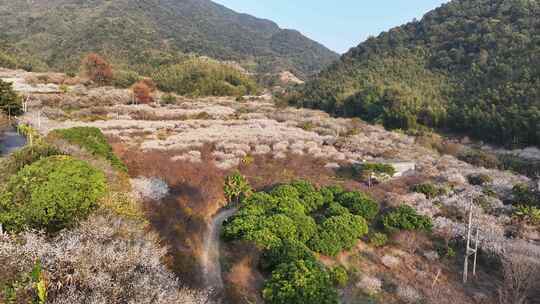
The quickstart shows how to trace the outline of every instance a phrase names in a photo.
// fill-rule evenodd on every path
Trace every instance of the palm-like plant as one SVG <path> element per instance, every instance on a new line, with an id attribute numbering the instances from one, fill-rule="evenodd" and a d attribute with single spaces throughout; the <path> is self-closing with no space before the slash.
<path id="1" fill-rule="evenodd" d="M 240 172 L 237 171 L 230 175 L 225 178 L 224 189 L 224 193 L 226 198 L 229 203 L 238 203 L 251 195 L 253 191 L 248 181 Z"/>

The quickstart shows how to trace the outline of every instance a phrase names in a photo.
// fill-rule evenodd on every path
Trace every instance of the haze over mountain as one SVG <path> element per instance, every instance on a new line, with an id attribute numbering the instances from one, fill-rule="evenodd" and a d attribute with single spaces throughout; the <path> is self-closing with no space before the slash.
<path id="1" fill-rule="evenodd" d="M 0 0 L 0 41 L 3 48 L 44 62 L 53 69 L 72 70 L 77 67 L 82 56 L 89 51 L 103 53 L 114 62 L 143 70 L 149 65 L 167 64 L 179 53 L 195 53 L 219 59 L 238 61 L 258 72 L 271 72 L 290 70 L 303 77 L 315 73 L 338 58 L 337 54 L 318 43 L 307 38 L 297 31 L 279 28 L 274 22 L 235 12 L 223 6 L 208 0 L 108 0 L 40 0 L 36 1 L 16 0 Z"/>
<path id="2" fill-rule="evenodd" d="M 338 115 L 358 116 L 370 121 L 381 123 L 390 128 L 421 129 L 425 126 L 460 132 L 493 142 L 513 146 L 540 145 L 540 2 L 524 0 L 454 0 L 426 14 L 422 19 L 392 29 L 366 41 L 342 56 L 341 60 L 323 71 L 316 79 L 308 83 L 299 95 L 293 98 L 299 105 L 320 108 Z"/>

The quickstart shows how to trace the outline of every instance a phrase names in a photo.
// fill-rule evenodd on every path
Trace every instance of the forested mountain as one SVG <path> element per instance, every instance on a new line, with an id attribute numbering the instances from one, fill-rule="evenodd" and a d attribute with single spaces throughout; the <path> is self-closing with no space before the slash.
<path id="1" fill-rule="evenodd" d="M 480 139 L 511 146 L 540 145 L 540 0 L 454 0 L 428 13 L 419 21 L 414 21 L 369 39 L 344 55 L 339 61 L 320 73 L 316 79 L 308 83 L 292 100 L 303 106 L 321 108 L 337 115 L 358 116 L 373 122 L 379 122 L 390 128 L 417 129 L 427 126 L 468 134 Z"/>
<path id="2" fill-rule="evenodd" d="M 122 64 L 141 72 L 163 63 L 170 63 L 181 53 L 195 53 L 223 60 L 236 60 L 260 72 L 270 72 L 290 70 L 301 76 L 311 75 L 338 58 L 337 54 L 304 36 L 297 31 L 281 29 L 273 22 L 238 13 L 208 0 L 113 0 L 0 0 L 0 45 L 4 51 L 34 66 L 45 67 L 39 61 L 54 69 L 71 70 L 77 68 L 84 53 L 95 52 L 103 54 L 116 64 Z"/>

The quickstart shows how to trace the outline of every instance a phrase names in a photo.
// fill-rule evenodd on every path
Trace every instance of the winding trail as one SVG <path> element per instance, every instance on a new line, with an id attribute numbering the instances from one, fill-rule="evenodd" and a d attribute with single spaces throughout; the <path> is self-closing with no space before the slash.
<path id="1" fill-rule="evenodd" d="M 27 142 L 26 138 L 16 132 L 15 128 L 11 127 L 6 131 L 2 134 L 0 134 L 0 156 L 4 156 L 9 154 L 25 146 Z"/>
<path id="2" fill-rule="evenodd" d="M 237 209 L 233 208 L 234 209 L 224 209 L 215 216 L 209 225 L 209 228 L 206 235 L 205 235 L 202 259 L 203 273 L 204 273 L 205 283 L 207 287 L 212 289 L 215 291 L 219 291 L 223 289 L 223 281 L 221 273 L 220 254 L 220 234 L 222 226 L 225 221 L 236 213 Z"/>

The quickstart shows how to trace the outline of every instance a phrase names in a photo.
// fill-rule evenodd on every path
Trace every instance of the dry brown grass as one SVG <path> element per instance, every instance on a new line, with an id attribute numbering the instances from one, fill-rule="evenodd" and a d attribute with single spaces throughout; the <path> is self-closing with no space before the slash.
<path id="1" fill-rule="evenodd" d="M 115 145 L 115 150 L 124 161 L 128 167 L 131 176 L 159 177 L 165 181 L 169 186 L 176 200 L 185 207 L 191 209 L 193 214 L 204 217 L 211 216 L 222 206 L 225 200 L 222 189 L 225 174 L 212 164 L 210 152 L 210 147 L 203 147 L 202 155 L 203 163 L 193 163 L 170 160 L 176 153 L 158 151 L 148 152 L 144 152 L 128 150 L 121 151 L 119 145 Z"/>
<path id="2" fill-rule="evenodd" d="M 144 209 L 152 230 L 158 233 L 163 244 L 170 248 L 166 261 L 169 267 L 185 282 L 195 286 L 201 286 L 203 282 L 198 259 L 202 248 L 204 232 L 207 228 L 206 222 L 224 203 L 222 188 L 224 176 L 222 172 L 215 168 L 208 159 L 209 155 L 208 148 L 203 151 L 204 163 L 194 164 L 186 162 L 174 162 L 170 160 L 173 154 L 164 152 L 150 152 L 146 153 L 129 150 L 117 143 L 114 147 L 115 151 L 127 164 L 131 176 L 158 177 L 166 181 L 171 190 L 170 195 L 160 202 L 146 202 Z"/>
<path id="3" fill-rule="evenodd" d="M 319 159 L 311 158 L 308 156 L 289 155 L 286 159 L 275 159 L 268 155 L 254 156 L 254 161 L 250 164 L 242 163 L 239 169 L 248 179 L 254 188 L 261 190 L 276 184 L 287 183 L 297 179 L 303 179 L 308 180 L 319 186 L 328 184 L 338 181 L 333 175 L 332 170 L 324 168 L 325 162 Z"/>
<path id="4" fill-rule="evenodd" d="M 368 192 L 378 201 L 383 203 L 387 201 L 388 194 L 399 195 L 405 195 L 410 192 L 410 188 L 414 185 L 427 181 L 429 179 L 425 176 L 421 175 L 412 175 L 414 176 L 399 177 L 391 180 L 385 183 L 378 184 L 373 187 L 366 190 Z"/>
<path id="5" fill-rule="evenodd" d="M 402 248 L 412 255 L 416 254 L 419 249 L 425 247 L 423 248 L 430 246 L 430 241 L 425 234 L 419 232 L 413 231 L 402 231 L 395 233 L 392 237 L 392 241 L 397 244 Z"/>
<path id="6" fill-rule="evenodd" d="M 260 291 L 264 282 L 264 278 L 258 270 L 259 256 L 258 250 L 252 245 L 240 242 L 235 242 L 227 245 L 226 259 L 231 266 L 226 273 L 224 277 L 226 289 L 225 294 L 230 303 L 261 303 Z"/>

